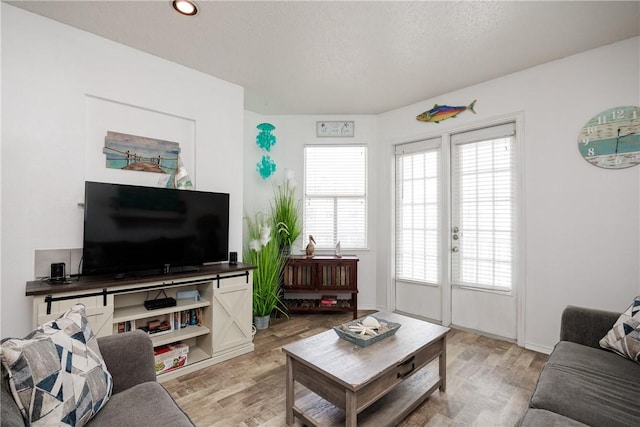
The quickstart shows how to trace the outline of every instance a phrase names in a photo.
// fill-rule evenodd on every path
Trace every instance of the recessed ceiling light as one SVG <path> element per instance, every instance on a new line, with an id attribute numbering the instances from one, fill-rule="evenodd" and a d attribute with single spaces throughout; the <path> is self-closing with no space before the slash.
<path id="1" fill-rule="evenodd" d="M 198 11 L 197 5 L 192 1 L 188 0 L 173 0 L 172 5 L 175 10 L 181 14 L 189 16 L 197 15 Z"/>

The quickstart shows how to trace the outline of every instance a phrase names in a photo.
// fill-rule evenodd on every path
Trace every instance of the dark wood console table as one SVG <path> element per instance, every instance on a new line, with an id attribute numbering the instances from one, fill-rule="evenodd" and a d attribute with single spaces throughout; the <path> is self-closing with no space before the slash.
<path id="1" fill-rule="evenodd" d="M 290 256 L 287 260 L 284 268 L 283 281 L 283 288 L 285 295 L 295 293 L 308 293 L 319 294 L 313 298 L 285 298 L 284 301 L 289 312 L 349 311 L 353 311 L 353 318 L 357 319 L 357 264 L 359 260 L 357 256 L 345 256 L 340 257 L 334 256 Z M 338 299 L 334 305 L 321 304 L 322 297 L 328 295 L 346 294 L 350 294 L 351 299 Z"/>

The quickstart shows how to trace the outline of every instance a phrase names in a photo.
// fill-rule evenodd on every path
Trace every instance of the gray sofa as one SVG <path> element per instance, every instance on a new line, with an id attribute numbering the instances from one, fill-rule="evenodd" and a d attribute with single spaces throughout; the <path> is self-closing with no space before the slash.
<path id="1" fill-rule="evenodd" d="M 113 392 L 108 402 L 87 425 L 94 426 L 135 426 L 139 427 L 178 426 L 193 426 L 186 414 L 180 409 L 169 394 L 156 380 L 152 342 L 148 335 L 141 331 L 134 331 L 129 333 L 97 338 L 100 351 L 113 378 Z M 1 426 L 26 426 L 21 414 L 12 396 L 4 369 L 2 369 Z"/>
<path id="2" fill-rule="evenodd" d="M 640 426 L 640 365 L 613 352 L 601 349 L 598 343 L 612 327 L 621 313 L 568 306 L 562 314 L 560 339 L 542 370 L 530 401 L 530 407 L 519 421 L 517 426 L 635 426 Z"/>

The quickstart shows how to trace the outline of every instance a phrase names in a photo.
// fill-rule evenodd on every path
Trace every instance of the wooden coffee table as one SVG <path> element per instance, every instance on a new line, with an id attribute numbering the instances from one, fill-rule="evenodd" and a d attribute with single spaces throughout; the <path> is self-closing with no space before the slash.
<path id="1" fill-rule="evenodd" d="M 282 349 L 286 356 L 286 424 L 292 426 L 295 416 L 308 425 L 384 426 L 397 424 L 425 400 L 438 388 L 444 393 L 446 386 L 446 338 L 449 328 L 393 313 L 379 312 L 374 316 L 402 325 L 396 334 L 366 347 L 361 347 L 342 339 L 332 330 L 307 338 L 286 346 Z M 293 385 L 297 382 L 312 392 L 296 398 Z M 425 367 L 429 362 L 439 358 L 438 375 Z"/>

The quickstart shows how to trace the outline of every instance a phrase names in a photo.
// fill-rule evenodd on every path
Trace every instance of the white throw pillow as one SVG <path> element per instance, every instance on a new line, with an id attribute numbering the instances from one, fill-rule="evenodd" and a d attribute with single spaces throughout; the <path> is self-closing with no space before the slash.
<path id="1" fill-rule="evenodd" d="M 9 383 L 14 397 L 28 426 L 84 426 L 104 405 L 112 393 L 112 378 L 107 369 L 98 347 L 97 340 L 86 318 L 84 305 L 76 304 L 59 318 L 39 327 L 23 339 L 8 339 L 3 342 L 1 348 L 2 363 L 9 374 Z"/>
<path id="2" fill-rule="evenodd" d="M 618 319 L 611 330 L 600 341 L 600 347 L 611 350 L 640 364 L 640 296 L 637 296 L 631 305 Z"/>

